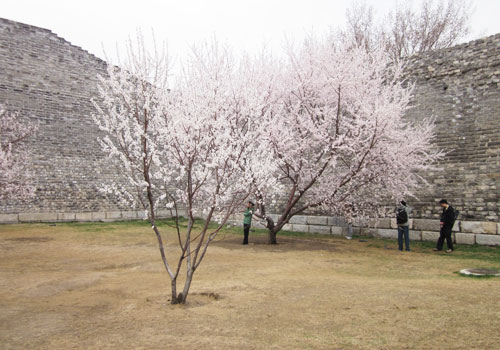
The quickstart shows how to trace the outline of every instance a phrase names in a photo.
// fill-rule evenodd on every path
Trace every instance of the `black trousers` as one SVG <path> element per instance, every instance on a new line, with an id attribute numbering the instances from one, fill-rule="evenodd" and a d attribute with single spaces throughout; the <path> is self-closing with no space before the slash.
<path id="1" fill-rule="evenodd" d="M 454 250 L 453 249 L 453 245 L 451 235 L 452 231 L 452 227 L 442 227 L 440 231 L 440 236 L 437 242 L 437 247 L 435 247 L 439 250 L 442 250 L 445 238 L 447 245 L 448 249 Z"/>
<path id="2" fill-rule="evenodd" d="M 250 227 L 250 224 L 245 224 L 243 225 L 244 229 L 244 237 L 243 244 L 248 244 L 248 240 Z"/>

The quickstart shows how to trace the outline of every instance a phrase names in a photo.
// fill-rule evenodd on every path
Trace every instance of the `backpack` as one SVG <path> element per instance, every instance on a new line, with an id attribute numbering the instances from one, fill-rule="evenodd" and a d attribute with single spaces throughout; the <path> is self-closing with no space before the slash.
<path id="1" fill-rule="evenodd" d="M 408 223 L 408 215 L 405 209 L 403 208 L 399 208 L 397 211 L 396 220 L 397 224 L 405 224 L 407 221 Z"/>

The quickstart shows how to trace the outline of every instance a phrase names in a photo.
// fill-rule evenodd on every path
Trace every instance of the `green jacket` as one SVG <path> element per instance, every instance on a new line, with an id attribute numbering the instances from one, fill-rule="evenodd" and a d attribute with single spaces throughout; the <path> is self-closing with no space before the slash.
<path id="1" fill-rule="evenodd" d="M 251 223 L 252 217 L 254 210 L 252 209 L 247 208 L 245 212 L 242 214 L 244 215 L 243 224 L 245 224 L 250 225 Z"/>

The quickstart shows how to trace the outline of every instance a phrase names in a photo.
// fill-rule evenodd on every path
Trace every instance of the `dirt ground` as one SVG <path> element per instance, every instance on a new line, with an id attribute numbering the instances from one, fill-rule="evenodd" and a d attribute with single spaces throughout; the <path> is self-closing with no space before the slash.
<path id="1" fill-rule="evenodd" d="M 347 240 L 340 238 L 280 237 L 278 246 L 265 245 L 265 236 L 251 236 L 251 245 L 241 246 L 241 236 L 224 234 L 213 245 L 195 276 L 187 305 L 169 305 L 169 278 L 163 268 L 153 235 L 146 225 L 62 225 L 0 225 L 0 348 L 5 349 L 500 349 L 500 278 L 466 278 L 454 273 L 462 268 L 473 267 L 500 268 L 500 261 L 466 258 L 458 250 L 452 255 L 430 253 L 428 247 L 417 247 L 410 253 L 397 252 L 394 242 Z M 168 246 L 167 254 L 173 253 L 176 246 Z"/>

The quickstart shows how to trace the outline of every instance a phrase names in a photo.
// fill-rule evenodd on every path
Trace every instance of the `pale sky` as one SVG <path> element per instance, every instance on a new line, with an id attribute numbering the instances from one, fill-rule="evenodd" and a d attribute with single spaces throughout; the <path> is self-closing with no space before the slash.
<path id="1" fill-rule="evenodd" d="M 103 46 L 110 58 L 114 60 L 116 44 L 120 45 L 131 35 L 135 35 L 136 29 L 140 28 L 147 38 L 153 28 L 157 40 L 167 40 L 169 48 L 169 53 L 174 56 L 183 56 L 188 50 L 189 44 L 200 41 L 214 35 L 220 40 L 228 43 L 237 50 L 256 51 L 264 44 L 273 51 L 279 53 L 285 37 L 301 40 L 307 32 L 325 33 L 333 26 L 340 26 L 344 24 L 345 12 L 352 0 L 244 0 L 115 0 L 87 0 L 83 1 L 67 0 L 0 0 L 0 17 L 5 18 L 48 29 L 75 45 L 103 58 Z M 472 35 L 467 39 L 474 39 L 482 36 L 500 33 L 500 0 L 475 0 L 472 21 Z M 372 5 L 377 13 L 383 14 L 393 7 L 396 0 L 366 0 L 367 4 Z"/>

